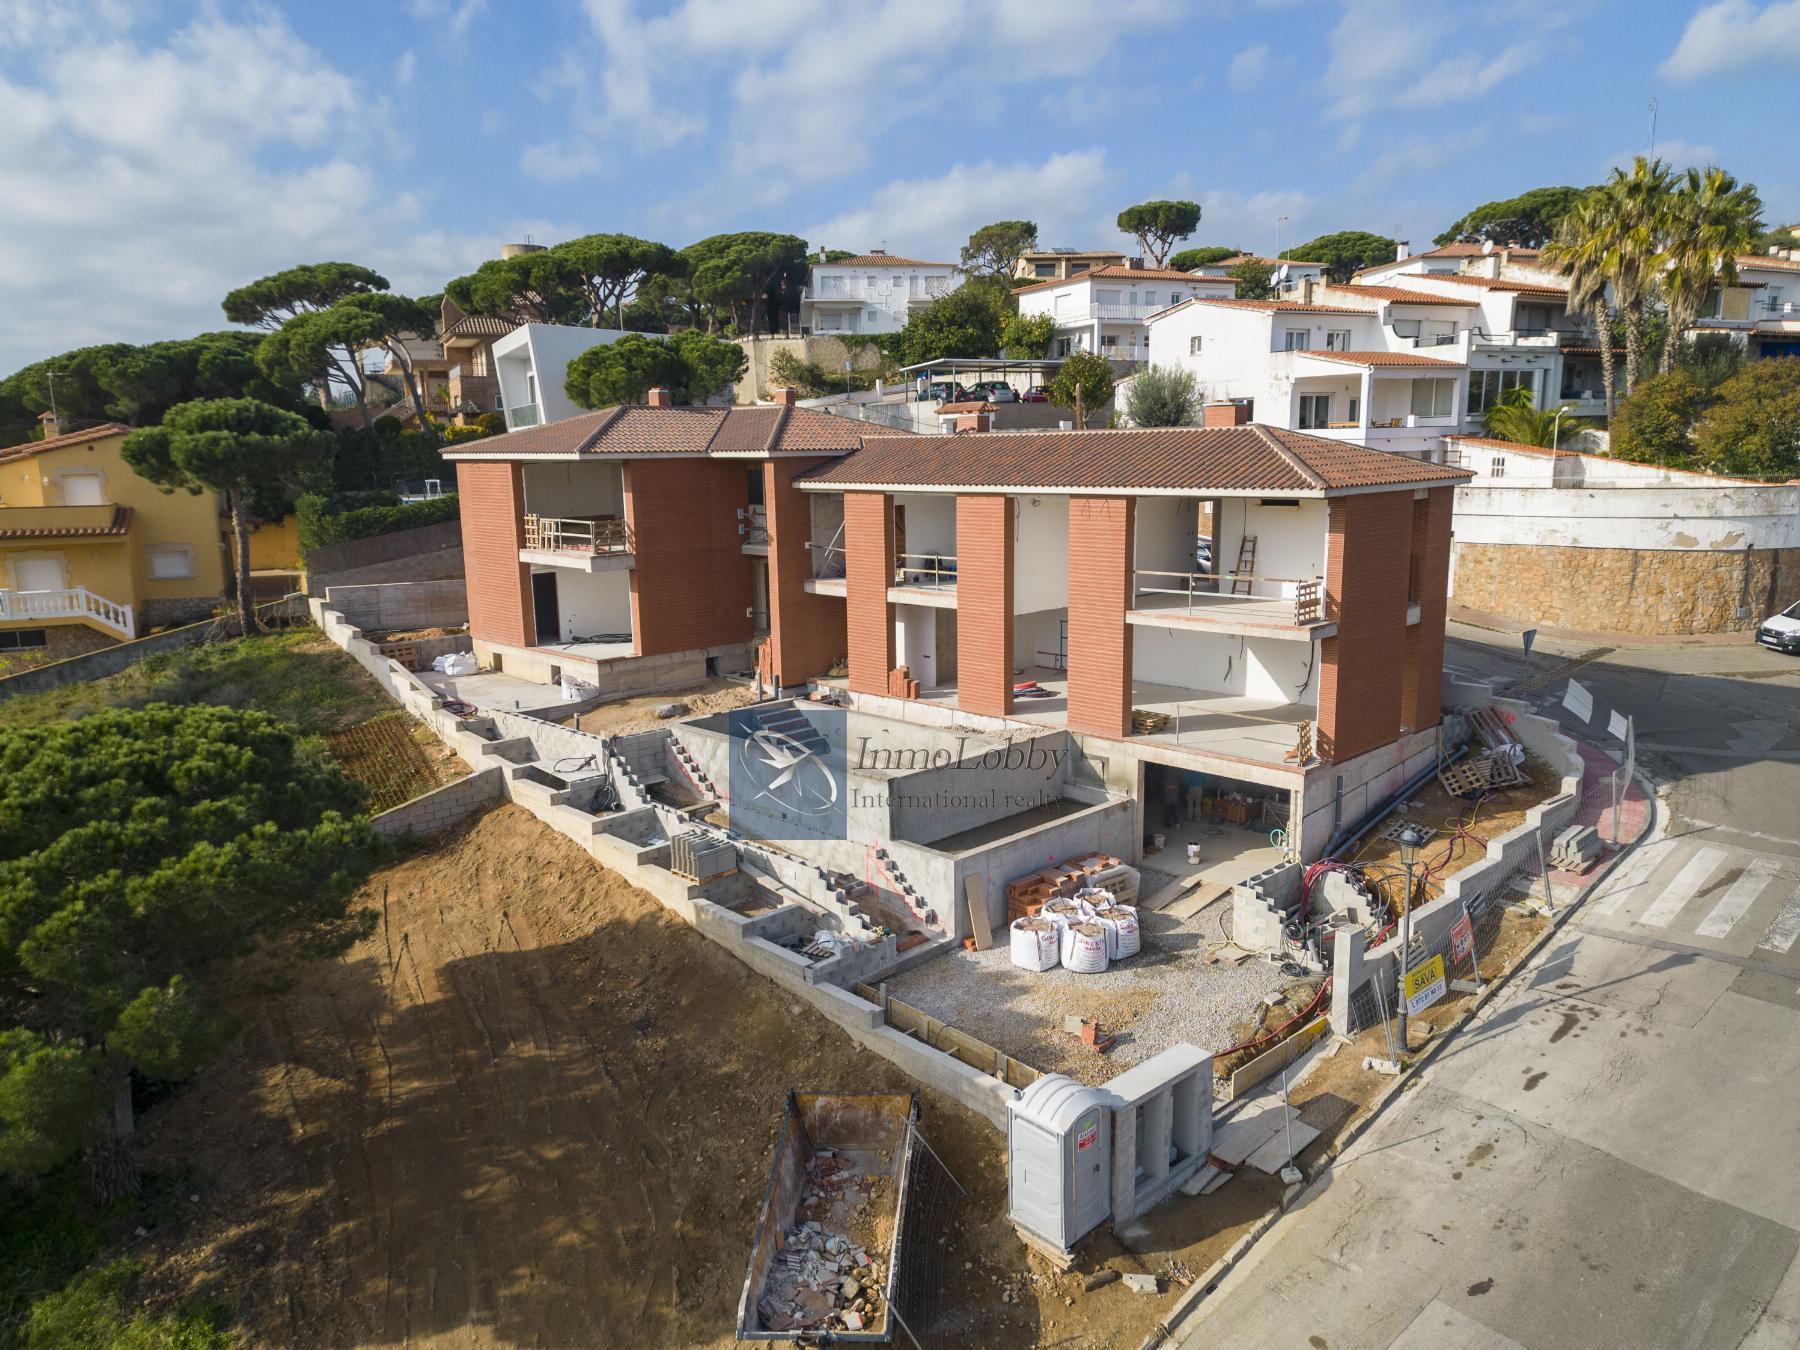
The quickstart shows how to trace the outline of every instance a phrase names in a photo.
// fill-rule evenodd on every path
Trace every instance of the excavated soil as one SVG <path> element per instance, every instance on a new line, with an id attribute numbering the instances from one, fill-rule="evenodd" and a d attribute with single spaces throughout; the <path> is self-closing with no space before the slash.
<path id="1" fill-rule="evenodd" d="M 688 689 L 624 699 L 604 704 L 579 715 L 575 723 L 577 730 L 606 735 L 621 735 L 667 725 L 667 719 L 657 719 L 654 709 L 672 703 L 686 704 L 690 711 L 682 716 L 698 716 L 729 711 L 756 701 L 754 686 L 738 681 L 716 678 Z"/>
<path id="2" fill-rule="evenodd" d="M 178 1095 L 147 1113 L 138 1139 L 145 1166 L 186 1175 L 177 1215 L 138 1245 L 153 1300 L 196 1294 L 224 1303 L 250 1346 L 723 1346 L 732 1343 L 735 1312 L 788 1088 L 904 1092 L 918 1085 L 526 814 L 507 805 L 374 876 L 361 896 L 381 917 L 374 935 L 338 961 L 301 968 L 286 988 L 246 987 L 237 1002 L 245 1033 Z M 1133 1294 L 1117 1283 L 1083 1294 L 1082 1275 L 1099 1267 L 1197 1273 L 1262 1212 L 1266 1188 L 1242 1177 L 1211 1198 L 1166 1205 L 1134 1252 L 1104 1229 L 1082 1244 L 1075 1272 L 1058 1276 L 1030 1257 L 1005 1221 L 1003 1136 L 986 1122 L 934 1093 L 921 1091 L 922 1129 L 970 1195 L 960 1223 L 943 1235 L 951 1344 L 1135 1346 L 1172 1299 Z"/>

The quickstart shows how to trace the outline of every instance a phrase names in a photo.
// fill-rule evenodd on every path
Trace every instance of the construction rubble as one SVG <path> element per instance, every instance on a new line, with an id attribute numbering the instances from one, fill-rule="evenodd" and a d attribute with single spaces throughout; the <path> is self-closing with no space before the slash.
<path id="1" fill-rule="evenodd" d="M 874 1332 L 882 1327 L 885 1316 L 881 1289 L 883 1253 L 853 1236 L 854 1229 L 871 1227 L 876 1191 L 882 1180 L 860 1171 L 852 1161 L 831 1150 L 819 1150 L 809 1162 L 799 1224 L 787 1230 L 757 1306 L 764 1325 L 774 1331 L 829 1331 Z M 853 1232 L 837 1231 L 812 1214 L 820 1212 Z"/>

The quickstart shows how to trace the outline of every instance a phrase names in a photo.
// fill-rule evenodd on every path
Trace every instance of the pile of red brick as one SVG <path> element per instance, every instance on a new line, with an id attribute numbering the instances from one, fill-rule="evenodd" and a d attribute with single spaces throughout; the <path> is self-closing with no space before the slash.
<path id="1" fill-rule="evenodd" d="M 1008 922 L 1037 914 L 1043 905 L 1054 899 L 1073 896 L 1078 890 L 1093 884 L 1096 876 L 1124 866 L 1119 858 L 1103 853 L 1094 853 L 1060 863 L 1015 879 L 1007 884 Z"/>

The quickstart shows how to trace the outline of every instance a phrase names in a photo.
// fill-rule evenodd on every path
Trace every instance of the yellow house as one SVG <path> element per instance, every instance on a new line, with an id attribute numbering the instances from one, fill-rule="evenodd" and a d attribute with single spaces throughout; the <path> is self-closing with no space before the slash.
<path id="1" fill-rule="evenodd" d="M 44 415 L 46 438 L 0 450 L 0 658 L 38 654 L 58 658 L 140 636 L 151 627 L 198 620 L 211 613 L 225 592 L 227 575 L 217 493 L 165 492 L 133 471 L 122 458 L 121 445 L 131 428 L 115 423 L 63 435 L 49 414 Z"/>

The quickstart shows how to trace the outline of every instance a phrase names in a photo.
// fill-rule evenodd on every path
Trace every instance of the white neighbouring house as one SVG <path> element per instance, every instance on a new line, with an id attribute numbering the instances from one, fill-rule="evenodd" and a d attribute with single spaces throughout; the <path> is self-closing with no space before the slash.
<path id="1" fill-rule="evenodd" d="M 849 333 L 893 333 L 905 327 L 911 312 L 959 288 L 966 278 L 959 265 L 894 256 L 878 249 L 867 254 L 811 266 L 808 285 L 800 301 L 800 322 L 802 334 L 821 336 Z"/>
<path id="2" fill-rule="evenodd" d="M 1740 255 L 1735 259 L 1737 284 L 1714 287 L 1697 322 L 1685 330 L 1688 339 L 1709 334 L 1725 334 L 1752 359 L 1777 356 L 1800 357 L 1800 247 L 1772 248 L 1767 255 Z"/>
<path id="3" fill-rule="evenodd" d="M 1425 459 L 1441 456 L 1443 437 L 1460 429 L 1468 382 L 1467 305 L 1433 296 L 1361 296 L 1341 287 L 1320 300 L 1194 299 L 1156 314 L 1148 321 L 1150 365 L 1194 372 L 1208 401 L 1238 404 L 1238 422 L 1257 422 Z"/>
<path id="4" fill-rule="evenodd" d="M 1194 298 L 1206 296 L 1230 298 L 1235 292 L 1235 283 L 1229 278 L 1200 276 L 1185 272 L 1128 265 L 1094 268 L 1075 276 L 1018 288 L 1016 293 L 1020 315 L 1045 314 L 1056 320 L 1056 331 L 1048 355 L 1053 358 L 1066 357 L 1076 351 L 1094 352 L 1117 361 L 1145 361 L 1150 356 L 1146 321 L 1153 315 Z"/>
<path id="5" fill-rule="evenodd" d="M 588 410 L 568 399 L 565 389 L 567 364 L 592 347 L 611 343 L 626 335 L 623 330 L 526 322 L 492 343 L 494 371 L 499 384 L 501 405 L 508 432 L 567 418 Z"/>
<path id="6" fill-rule="evenodd" d="M 1324 264 L 1319 262 L 1265 257 L 1247 253 L 1241 253 L 1193 269 L 1193 274 L 1208 277 L 1226 277 L 1234 267 L 1247 263 L 1255 263 L 1268 268 L 1271 274 L 1270 280 L 1280 297 L 1290 298 L 1301 290 L 1306 283 L 1324 284 Z"/>

